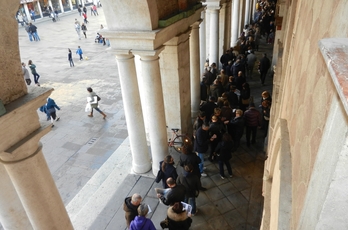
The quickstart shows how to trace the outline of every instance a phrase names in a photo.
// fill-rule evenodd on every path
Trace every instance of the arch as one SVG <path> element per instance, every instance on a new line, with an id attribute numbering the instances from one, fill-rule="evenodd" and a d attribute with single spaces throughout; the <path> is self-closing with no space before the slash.
<path id="1" fill-rule="evenodd" d="M 144 1 L 134 0 L 129 0 L 125 1 L 121 0 L 103 0 L 103 6 L 104 12 L 108 27 L 108 29 L 113 30 L 129 31 L 146 30 L 153 30 L 158 28 L 158 21 L 159 21 L 157 5 L 156 0 L 148 0 Z"/>

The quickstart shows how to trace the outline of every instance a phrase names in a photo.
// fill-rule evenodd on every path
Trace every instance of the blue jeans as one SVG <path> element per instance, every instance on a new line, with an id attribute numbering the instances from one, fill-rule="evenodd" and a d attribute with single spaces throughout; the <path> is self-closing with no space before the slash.
<path id="1" fill-rule="evenodd" d="M 40 41 L 40 37 L 38 36 L 37 32 L 33 32 L 32 34 L 33 36 L 36 41 Z"/>
<path id="2" fill-rule="evenodd" d="M 29 40 L 32 41 L 33 41 L 33 37 L 31 33 L 29 32 L 28 31 Z"/>
<path id="3" fill-rule="evenodd" d="M 35 85 L 36 84 L 37 84 L 40 77 L 40 74 L 39 76 L 37 73 L 33 74 L 34 78 Z"/>
<path id="4" fill-rule="evenodd" d="M 203 173 L 204 163 L 204 153 L 198 153 L 198 156 L 201 160 L 201 164 L 200 162 L 199 167 L 200 173 Z"/>
<path id="5" fill-rule="evenodd" d="M 184 202 L 189 204 L 192 206 L 191 214 L 196 214 L 196 206 L 195 197 L 187 197 L 185 196 Z M 189 203 L 188 202 L 189 200 Z"/>

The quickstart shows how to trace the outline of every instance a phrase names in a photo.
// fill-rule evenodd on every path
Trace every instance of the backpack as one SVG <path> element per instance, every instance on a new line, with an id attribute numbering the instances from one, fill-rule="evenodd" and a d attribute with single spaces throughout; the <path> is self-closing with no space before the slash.
<path id="1" fill-rule="evenodd" d="M 98 101 L 100 101 L 102 99 L 97 95 L 96 94 L 97 100 Z"/>

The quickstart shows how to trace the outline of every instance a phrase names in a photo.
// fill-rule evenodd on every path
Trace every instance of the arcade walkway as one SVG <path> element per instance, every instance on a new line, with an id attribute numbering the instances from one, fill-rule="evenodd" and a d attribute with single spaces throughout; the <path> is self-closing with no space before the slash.
<path id="1" fill-rule="evenodd" d="M 62 109 L 58 114 L 61 118 L 52 131 L 42 138 L 43 150 L 45 157 L 75 229 L 107 230 L 125 230 L 124 214 L 122 204 L 125 197 L 137 192 L 145 197 L 144 202 L 148 203 L 153 211 L 149 216 L 159 230 L 159 222 L 165 218 L 167 207 L 159 203 L 153 188 L 161 186 L 155 182 L 152 174 L 135 175 L 130 172 L 131 157 L 115 58 L 102 45 L 94 43 L 94 37 L 101 24 L 105 25 L 102 8 L 98 8 L 99 17 L 89 16 L 87 39 L 78 40 L 74 27 L 74 22 L 77 12 L 61 15 L 61 20 L 56 23 L 46 20 L 36 22 L 41 39 L 41 42 L 30 42 L 23 28 L 19 28 L 19 39 L 22 61 L 26 62 L 31 58 L 37 65 L 37 69 L 41 76 L 40 81 L 42 87 L 55 87 L 52 97 Z M 261 220 L 263 199 L 261 195 L 264 158 L 262 135 L 260 131 L 257 143 L 248 148 L 243 137 L 240 149 L 234 154 L 231 162 L 235 177 L 222 180 L 219 176 L 217 164 L 206 162 L 208 176 L 202 179 L 203 186 L 209 189 L 205 192 L 201 192 L 197 200 L 198 214 L 193 217 L 192 229 L 209 230 L 248 229 L 259 229 Z M 106 121 L 97 116 L 91 119 L 86 116 L 84 109 L 87 86 L 92 86 L 102 98 L 101 107 L 108 116 Z M 268 77 L 265 86 L 261 86 L 255 72 L 254 80 L 248 80 L 256 106 L 258 107 L 262 91 L 272 89 L 272 79 Z M 79 44 L 89 59 L 79 62 L 74 54 L 75 67 L 70 69 L 67 59 L 67 48 L 71 48 L 74 53 Z M 260 51 L 255 53 L 259 57 L 266 51 L 270 57 L 272 52 L 270 45 L 260 44 Z M 45 123 L 45 114 L 39 113 L 41 122 Z M 177 159 L 179 154 L 173 151 L 173 156 Z"/>

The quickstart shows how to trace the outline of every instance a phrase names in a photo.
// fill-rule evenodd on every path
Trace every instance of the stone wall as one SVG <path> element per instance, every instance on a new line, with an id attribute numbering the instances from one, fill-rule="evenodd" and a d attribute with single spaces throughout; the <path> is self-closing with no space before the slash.
<path id="1" fill-rule="evenodd" d="M 318 41 L 323 38 L 334 37 L 346 37 L 348 30 L 348 23 L 345 17 L 348 7 L 347 1 L 301 0 L 293 0 L 288 7 L 287 14 L 282 28 L 284 37 L 279 37 L 281 46 L 277 47 L 281 53 L 278 64 L 282 72 L 276 74 L 274 81 L 280 85 L 274 89 L 277 93 L 273 107 L 271 127 L 269 139 L 268 152 L 269 157 L 265 165 L 265 170 L 268 170 L 273 179 L 280 177 L 273 174 L 278 172 L 273 168 L 278 157 L 274 155 L 278 151 L 276 145 L 279 138 L 279 132 L 273 132 L 277 127 L 277 120 L 281 118 L 286 120 L 288 124 L 292 169 L 292 200 L 291 229 L 297 229 L 304 209 L 304 205 L 309 196 L 308 191 L 310 181 L 314 172 L 321 169 L 315 167 L 318 152 L 323 140 L 322 140 L 328 117 L 332 111 L 330 109 L 334 99 L 338 99 L 337 92 L 326 65 L 318 47 Z M 312 213 L 320 213 L 320 210 L 312 210 Z M 279 181 L 272 181 L 273 184 L 279 184 Z"/>
<path id="2" fill-rule="evenodd" d="M 20 56 L 19 52 L 18 41 L 18 30 L 13 28 L 18 28 L 18 24 L 14 16 L 18 9 L 18 4 L 12 3 L 5 3 L 10 5 L 6 6 L 8 10 L 4 10 L 0 17 L 1 21 L 7 23 L 0 23 L 0 47 L 2 47 L 0 50 L 0 57 L 1 55 L 0 63 L 1 67 L 0 76 L 1 87 L 0 92 L 0 98 L 5 105 L 19 98 L 27 93 L 27 88 L 25 84 L 21 68 Z"/>

